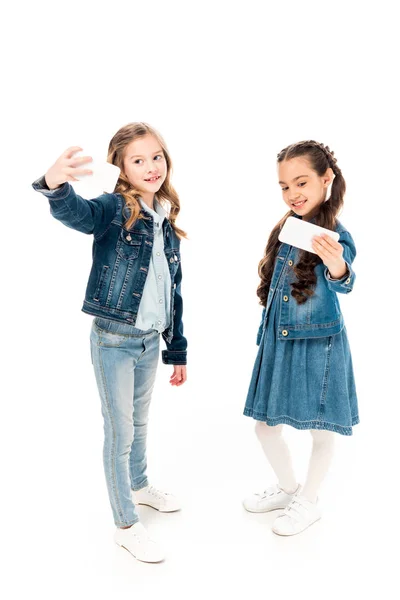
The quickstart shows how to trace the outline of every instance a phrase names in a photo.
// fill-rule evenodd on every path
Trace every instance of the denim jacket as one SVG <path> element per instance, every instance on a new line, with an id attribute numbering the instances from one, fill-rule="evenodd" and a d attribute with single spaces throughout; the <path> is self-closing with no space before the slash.
<path id="1" fill-rule="evenodd" d="M 139 307 L 150 263 L 154 236 L 153 217 L 141 208 L 141 213 L 145 218 L 136 220 L 131 229 L 127 230 L 124 226 L 127 217 L 124 197 L 119 193 L 104 194 L 93 200 L 86 200 L 76 194 L 72 186 L 68 182 L 54 190 L 49 190 L 43 177 L 33 183 L 33 188 L 48 197 L 51 214 L 65 225 L 74 229 L 94 236 L 92 255 L 93 259 L 82 310 L 86 313 L 135 326 Z M 187 354 L 187 341 L 183 334 L 182 312 L 183 308 L 181 289 L 182 271 L 181 267 L 180 242 L 168 219 L 164 219 L 162 226 L 164 238 L 164 252 L 168 262 L 171 279 L 171 290 L 169 326 L 162 334 L 168 348 L 162 352 L 162 360 L 165 364 L 182 365 L 186 364 Z"/>
<path id="2" fill-rule="evenodd" d="M 338 241 L 343 247 L 343 257 L 347 266 L 347 272 L 342 278 L 337 280 L 330 278 L 328 270 L 322 262 L 315 267 L 317 281 L 313 296 L 309 297 L 305 303 L 299 305 L 296 300 L 291 294 L 292 288 L 290 284 L 296 280 L 293 267 L 298 260 L 300 249 L 282 243 L 278 250 L 266 305 L 263 309 L 261 321 L 257 335 L 257 345 L 259 345 L 266 323 L 268 312 L 275 293 L 281 293 L 278 336 L 279 340 L 287 340 L 324 337 L 334 335 L 341 331 L 344 324 L 337 293 L 349 293 L 353 288 L 355 280 L 355 274 L 352 268 L 352 264 L 356 255 L 356 250 L 352 236 L 338 220 L 336 230 L 340 236 Z"/>

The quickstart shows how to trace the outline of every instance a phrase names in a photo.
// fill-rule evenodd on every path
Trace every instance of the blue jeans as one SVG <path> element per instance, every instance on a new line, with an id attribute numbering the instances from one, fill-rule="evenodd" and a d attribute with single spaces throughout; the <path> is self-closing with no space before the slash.
<path id="1" fill-rule="evenodd" d="M 92 361 L 99 390 L 104 421 L 104 437 L 103 460 L 108 492 L 115 524 L 119 527 L 132 525 L 139 520 L 131 495 L 131 490 L 138 490 L 148 485 L 146 473 L 147 464 L 146 451 L 146 443 L 149 407 L 157 369 L 159 354 L 160 334 L 154 330 L 142 331 L 130 325 L 96 317 L 93 322 L 90 339 Z"/>

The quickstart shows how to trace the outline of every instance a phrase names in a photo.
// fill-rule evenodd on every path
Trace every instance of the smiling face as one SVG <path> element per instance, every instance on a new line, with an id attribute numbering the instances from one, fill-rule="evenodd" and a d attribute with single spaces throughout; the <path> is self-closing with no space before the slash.
<path id="1" fill-rule="evenodd" d="M 164 153 L 157 138 L 149 134 L 134 140 L 127 145 L 124 153 L 123 168 L 126 176 L 133 187 L 140 192 L 144 201 L 151 206 L 154 198 L 154 194 L 158 191 L 165 180 L 167 175 L 167 165 Z"/>
<path id="2" fill-rule="evenodd" d="M 319 176 L 317 172 L 312 169 L 309 161 L 306 156 L 301 156 L 282 161 L 278 163 L 278 167 L 279 183 L 282 189 L 283 199 L 290 209 L 297 214 L 303 217 L 304 220 L 309 220 L 318 213 L 319 207 L 325 200 L 327 189 L 333 178 L 333 171 L 329 167 L 323 176 Z"/>

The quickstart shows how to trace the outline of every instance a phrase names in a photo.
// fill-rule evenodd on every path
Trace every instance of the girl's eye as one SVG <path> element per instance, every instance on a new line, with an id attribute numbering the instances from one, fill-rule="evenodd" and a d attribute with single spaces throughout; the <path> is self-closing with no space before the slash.
<path id="1" fill-rule="evenodd" d="M 298 184 L 300 185 L 298 186 L 302 186 L 302 187 L 306 185 L 306 182 L 302 182 Z"/>
<path id="2" fill-rule="evenodd" d="M 280 188 L 283 190 L 281 191 L 286 191 L 288 189 L 286 186 L 285 188 Z"/>
<path id="3" fill-rule="evenodd" d="M 135 164 L 140 164 L 142 161 L 142 159 L 137 159 L 133 162 L 135 162 Z"/>
<path id="4" fill-rule="evenodd" d="M 163 158 L 163 155 L 156 155 L 154 158 L 154 160 L 161 159 Z"/>

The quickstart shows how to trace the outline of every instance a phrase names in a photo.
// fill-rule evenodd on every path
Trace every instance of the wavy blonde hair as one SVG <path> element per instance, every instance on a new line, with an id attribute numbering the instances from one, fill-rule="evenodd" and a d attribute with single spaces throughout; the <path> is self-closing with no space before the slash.
<path id="1" fill-rule="evenodd" d="M 114 191 L 121 194 L 124 198 L 126 206 L 129 210 L 130 214 L 126 221 L 124 226 L 129 230 L 136 220 L 143 218 L 141 211 L 141 206 L 139 201 L 140 195 L 139 190 L 135 189 L 126 177 L 124 170 L 124 157 L 126 146 L 136 139 L 149 135 L 153 135 L 157 140 L 161 147 L 167 163 L 167 175 L 161 187 L 157 193 L 157 198 L 164 207 L 167 202 L 169 206 L 169 213 L 168 218 L 176 234 L 180 238 L 186 238 L 187 234 L 175 224 L 176 219 L 180 211 L 180 201 L 177 193 L 170 181 L 172 169 L 172 162 L 165 142 L 160 134 L 152 127 L 148 124 L 143 122 L 134 122 L 126 125 L 119 129 L 111 140 L 109 144 L 107 161 L 119 167 L 121 172 Z"/>

